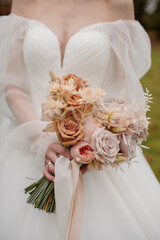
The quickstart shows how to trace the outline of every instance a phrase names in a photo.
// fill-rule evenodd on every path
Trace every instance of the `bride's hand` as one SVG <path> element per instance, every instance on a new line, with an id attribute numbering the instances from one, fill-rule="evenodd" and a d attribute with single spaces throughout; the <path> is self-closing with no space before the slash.
<path id="1" fill-rule="evenodd" d="M 72 157 L 69 151 L 65 148 L 59 144 L 57 143 L 52 143 L 48 148 L 45 155 L 45 164 L 44 171 L 43 173 L 46 178 L 50 181 L 54 181 L 55 177 L 56 176 L 52 176 L 55 175 L 55 162 L 59 155 L 62 155 L 70 159 L 72 159 Z M 82 165 L 80 169 L 83 175 L 86 172 L 87 166 L 88 165 Z"/>
<path id="2" fill-rule="evenodd" d="M 43 173 L 46 178 L 50 181 L 54 181 L 54 178 L 56 178 L 52 175 L 55 175 L 55 162 L 59 155 L 62 155 L 66 157 L 67 158 L 72 159 L 70 152 L 65 148 L 61 145 L 57 143 L 52 143 L 48 148 L 45 155 L 45 164 L 44 171 Z"/>

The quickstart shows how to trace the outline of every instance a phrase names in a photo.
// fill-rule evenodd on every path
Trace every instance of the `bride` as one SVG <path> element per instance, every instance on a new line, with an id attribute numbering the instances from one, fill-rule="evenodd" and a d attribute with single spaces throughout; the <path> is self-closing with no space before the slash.
<path id="1" fill-rule="evenodd" d="M 27 204 L 23 189 L 44 174 L 51 181 L 58 179 L 56 168 L 59 156 L 71 159 L 70 152 L 60 145 L 55 135 L 42 132 L 47 123 L 41 121 L 41 103 L 45 101 L 47 93 L 47 88 L 50 80 L 49 71 L 51 70 L 56 74 L 62 74 L 73 73 L 89 81 L 90 85 L 103 87 L 109 97 L 119 97 L 123 95 L 124 100 L 130 103 L 134 101 L 139 102 L 143 97 L 143 90 L 139 81 L 142 76 L 150 69 L 150 54 L 151 48 L 148 35 L 138 21 L 134 20 L 133 0 L 32 0 L 13 0 L 11 14 L 0 18 L 0 74 L 1 94 L 0 107 L 1 115 L 0 183 L 1 194 L 0 199 L 0 240 L 27 240 L 31 239 L 40 240 L 53 239 L 58 240 L 65 239 L 67 219 L 70 201 L 65 180 L 62 178 L 56 195 L 56 213 L 50 215 L 33 208 Z M 160 186 L 141 150 L 137 146 L 137 155 L 129 169 L 124 162 L 121 169 L 116 170 L 108 165 L 101 171 L 93 171 L 87 172 L 84 166 L 81 167 L 85 186 L 85 196 L 82 227 L 81 231 L 74 240 L 104 240 L 108 239 L 117 240 L 160 240 Z"/>

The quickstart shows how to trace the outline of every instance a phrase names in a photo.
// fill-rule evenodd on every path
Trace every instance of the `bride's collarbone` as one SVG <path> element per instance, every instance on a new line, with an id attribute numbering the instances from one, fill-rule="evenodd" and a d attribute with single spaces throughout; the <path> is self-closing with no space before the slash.
<path id="1" fill-rule="evenodd" d="M 47 0 L 43 5 L 41 1 L 36 1 L 31 4 L 33 5 L 28 5 L 24 15 L 28 18 L 37 20 L 45 24 L 51 31 L 55 33 L 59 40 L 62 46 L 69 40 L 69 38 L 81 29 L 87 26 L 95 24 L 101 22 L 108 22 L 115 21 L 121 19 L 129 18 L 128 14 L 129 10 L 128 9 L 133 0 L 111 0 L 79 1 L 66 1 L 61 2 L 51 1 Z M 14 0 L 12 5 L 14 5 L 15 0 Z M 22 13 L 17 15 L 23 15 Z M 30 16 L 26 16 L 27 13 Z"/>
<path id="2" fill-rule="evenodd" d="M 71 4 L 70 8 L 66 7 L 66 9 L 61 3 L 62 6 L 55 5 L 53 2 L 47 1 L 43 6 L 42 10 L 42 3 L 36 9 L 34 6 L 33 11 L 30 11 L 28 18 L 34 19 L 41 22 L 49 28 L 57 37 L 62 50 L 66 48 L 65 47 L 70 38 L 74 35 L 80 30 L 88 26 L 96 24 L 102 22 L 110 22 L 122 19 L 130 18 L 127 13 L 128 5 L 133 0 L 121 0 L 119 4 L 119 0 L 108 0 L 104 1 L 100 1 L 98 5 L 97 3 L 98 1 L 87 1 L 82 4 L 78 6 L 74 9 Z M 55 6 L 53 8 L 48 8 L 47 2 Z M 119 6 L 121 10 L 118 10 L 117 6 Z M 68 6 L 68 2 L 64 5 Z M 34 17 L 30 15 L 34 13 Z M 126 7 L 126 11 L 124 15 L 124 13 Z M 93 4 L 89 4 L 89 2 L 92 3 Z M 74 5 L 76 4 L 71 3 Z M 54 9 L 54 11 L 51 10 Z M 95 11 L 96 8 L 96 13 Z"/>
<path id="3" fill-rule="evenodd" d="M 40 21 L 50 28 L 59 38 L 59 40 L 64 40 L 64 42 L 66 41 L 73 35 L 81 29 L 87 26 L 95 24 L 101 22 L 110 22 L 115 21 L 121 19 L 132 19 L 133 17 L 132 8 L 129 3 L 133 0 L 122 0 L 121 3 L 113 3 L 118 1 L 120 0 L 108 0 L 108 7 L 107 4 L 102 4 L 103 7 L 97 6 L 97 7 L 93 5 L 89 9 L 89 5 L 85 4 L 83 5 L 88 7 L 81 7 L 74 9 L 75 8 L 65 9 L 58 9 L 58 7 L 57 6 L 54 10 L 54 14 L 53 16 L 53 11 L 49 10 L 48 11 L 46 15 L 44 14 L 36 14 L 36 20 Z M 96 13 L 95 11 L 96 8 Z"/>

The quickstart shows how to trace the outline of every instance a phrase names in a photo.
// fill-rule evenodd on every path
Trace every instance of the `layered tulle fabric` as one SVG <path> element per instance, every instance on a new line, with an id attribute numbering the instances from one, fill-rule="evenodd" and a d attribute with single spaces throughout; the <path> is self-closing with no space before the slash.
<path id="1" fill-rule="evenodd" d="M 146 73 L 150 66 L 151 60 L 150 54 L 151 50 L 150 42 L 147 34 L 139 22 L 131 20 L 121 20 L 113 22 L 98 23 L 82 28 L 69 39 L 65 49 L 63 63 L 61 59 L 62 55 L 58 38 L 47 26 L 35 20 L 31 20 L 11 14 L 0 18 L 0 90 L 1 133 L 0 176 L 0 186 L 2 194 L 0 201 L 0 220 L 2 229 L 0 237 L 7 240 L 31 239 L 42 240 L 52 238 L 56 240 L 63 239 L 65 235 L 65 215 L 69 213 L 66 207 L 65 191 L 60 189 L 58 196 L 61 201 L 59 215 L 55 214 L 49 216 L 32 208 L 26 204 L 26 197 L 23 192 L 24 187 L 32 183 L 26 177 L 34 179 L 42 176 L 45 152 L 51 142 L 58 142 L 56 135 L 43 133 L 42 129 L 46 126 L 46 122 L 41 122 L 41 103 L 45 101 L 50 78 L 49 73 L 50 69 L 56 74 L 62 74 L 73 73 L 89 81 L 90 85 L 102 87 L 106 93 L 106 98 L 119 97 L 130 103 L 134 101 L 139 102 L 144 98 L 143 90 L 139 80 Z M 85 208 L 83 214 L 82 240 L 112 239 L 116 240 L 127 239 L 160 239 L 160 213 L 159 209 L 160 195 L 160 189 L 159 184 L 141 152 L 137 150 L 137 160 L 139 164 L 134 163 L 129 171 L 126 166 L 122 166 L 124 172 L 107 167 L 101 172 L 92 171 L 84 174 L 85 192 Z"/>

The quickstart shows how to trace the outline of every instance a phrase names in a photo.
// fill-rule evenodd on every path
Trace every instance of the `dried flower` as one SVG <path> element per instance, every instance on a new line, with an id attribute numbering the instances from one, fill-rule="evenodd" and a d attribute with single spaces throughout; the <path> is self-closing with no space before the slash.
<path id="1" fill-rule="evenodd" d="M 136 139 L 137 139 L 136 135 L 134 135 L 122 133 L 123 134 L 119 135 L 120 143 L 120 150 L 127 159 L 129 160 L 135 157 L 136 157 Z"/>
<path id="2" fill-rule="evenodd" d="M 82 78 L 79 77 L 74 74 L 69 74 L 71 73 L 68 74 L 64 76 L 63 75 L 63 79 L 66 81 L 70 81 L 68 80 L 73 79 L 75 90 L 78 91 L 79 89 L 86 88 L 88 86 L 87 81 L 82 79 Z"/>
<path id="3" fill-rule="evenodd" d="M 65 109 L 69 109 L 70 107 L 73 108 L 73 107 L 76 108 L 81 109 L 84 105 L 85 103 L 81 97 L 80 94 L 71 94 L 66 102 L 66 104 Z"/>

